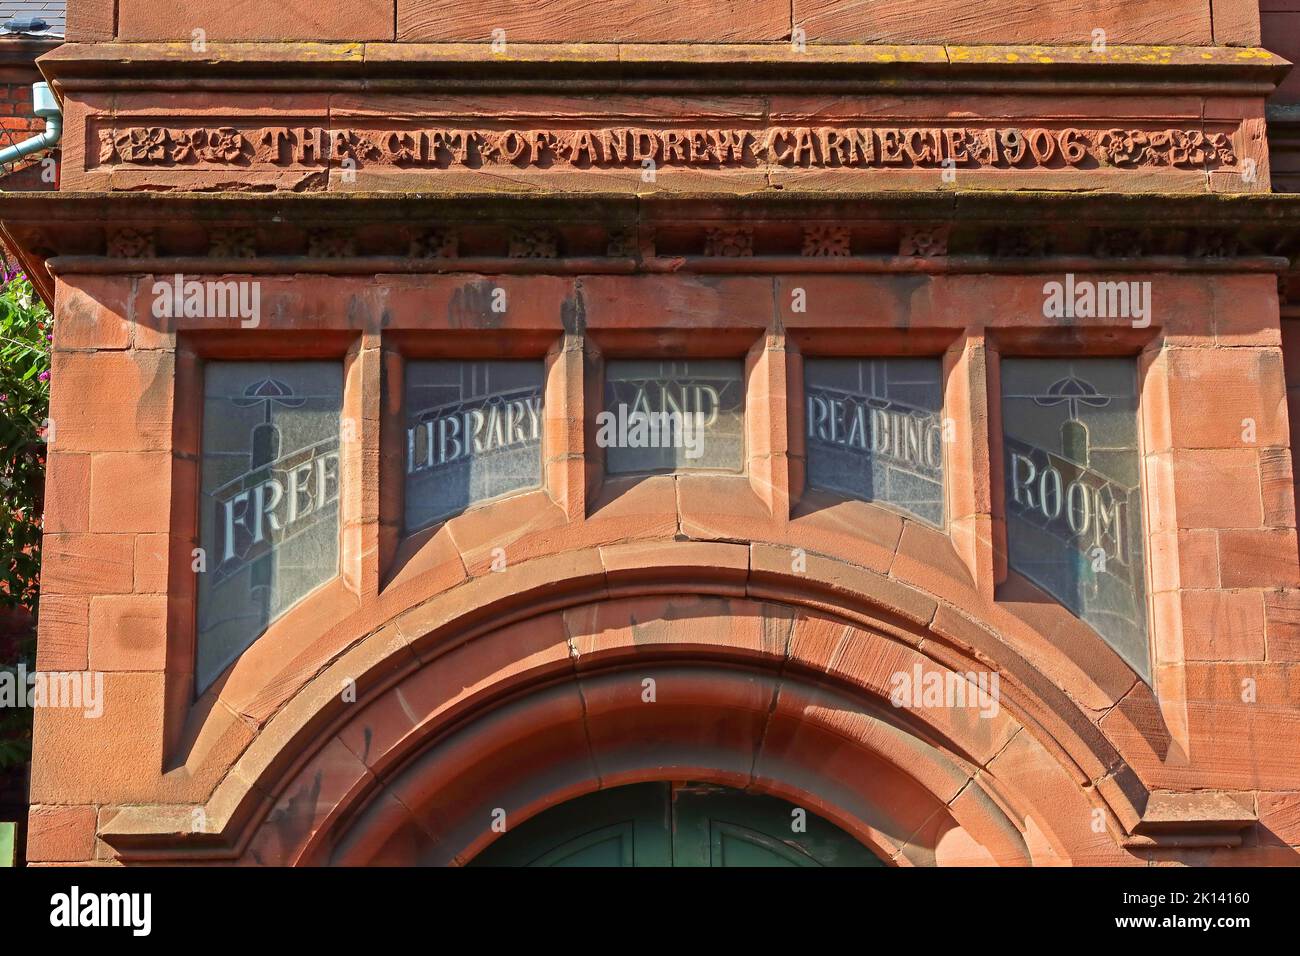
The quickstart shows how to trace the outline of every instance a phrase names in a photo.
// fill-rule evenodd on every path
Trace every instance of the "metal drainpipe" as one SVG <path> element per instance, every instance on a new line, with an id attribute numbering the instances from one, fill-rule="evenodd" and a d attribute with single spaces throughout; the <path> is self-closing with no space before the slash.
<path id="1" fill-rule="evenodd" d="M 33 84 L 33 111 L 36 116 L 45 118 L 46 128 L 43 132 L 16 144 L 0 150 L 0 164 L 10 163 L 43 149 L 54 146 L 60 141 L 62 133 L 62 117 L 60 108 L 47 82 L 38 82 Z"/>

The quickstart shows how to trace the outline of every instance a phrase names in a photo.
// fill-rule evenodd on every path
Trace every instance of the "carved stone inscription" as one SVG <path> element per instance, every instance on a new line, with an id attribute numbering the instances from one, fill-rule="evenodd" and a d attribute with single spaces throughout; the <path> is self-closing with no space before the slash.
<path id="1" fill-rule="evenodd" d="M 682 128 L 608 127 L 584 129 L 499 129 L 435 128 L 388 130 L 293 127 L 232 128 L 139 126 L 98 129 L 98 158 L 100 165 L 335 166 L 433 169 L 493 167 L 643 169 L 649 167 L 741 168 L 766 166 L 861 169 L 904 168 L 1027 169 L 1172 167 L 1190 169 L 1236 165 L 1237 159 L 1229 133 L 1175 128 L 1088 128 L 924 126 L 916 127 L 784 126 L 761 128 Z"/>
<path id="2" fill-rule="evenodd" d="M 1097 631 L 1138 673 L 1149 677 L 1142 522 L 1137 434 L 1137 400 L 1134 362 L 1129 359 L 1092 358 L 1086 359 L 1004 359 L 1001 365 L 1007 529 L 1010 566 L 1058 599 Z"/>

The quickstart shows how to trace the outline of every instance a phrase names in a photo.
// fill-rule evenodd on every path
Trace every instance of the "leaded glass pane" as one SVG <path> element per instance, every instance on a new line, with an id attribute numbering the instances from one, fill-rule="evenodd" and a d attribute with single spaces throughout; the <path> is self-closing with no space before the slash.
<path id="1" fill-rule="evenodd" d="M 596 441 L 605 450 L 608 473 L 702 470 L 740 471 L 743 467 L 744 442 L 743 429 L 744 384 L 742 363 L 736 360 L 610 360 L 605 368 L 605 410 L 598 416 Z"/>
<path id="2" fill-rule="evenodd" d="M 338 574 L 339 561 L 339 433 L 342 392 L 342 366 L 329 362 L 213 362 L 205 367 L 201 475 L 200 536 L 204 565 L 198 577 L 196 680 L 199 691 L 206 687 L 276 619 L 306 594 Z"/>
<path id="3" fill-rule="evenodd" d="M 472 503 L 541 486 L 543 366 L 539 360 L 461 361 L 437 360 L 407 362 L 405 377 L 406 430 L 405 435 L 405 522 L 408 530 L 418 529 L 462 511 Z"/>
<path id="4" fill-rule="evenodd" d="M 1007 527 L 1010 566 L 1057 598 L 1102 635 L 1137 671 L 1149 677 L 1139 466 L 1137 389 L 1134 362 L 1120 358 L 1006 359 L 1001 363 Z"/>
<path id="5" fill-rule="evenodd" d="M 804 364 L 807 464 L 809 485 L 860 499 L 883 503 L 937 527 L 944 523 L 944 457 L 942 411 L 943 395 L 941 362 L 936 359 L 882 358 L 874 359 L 807 359 Z"/>

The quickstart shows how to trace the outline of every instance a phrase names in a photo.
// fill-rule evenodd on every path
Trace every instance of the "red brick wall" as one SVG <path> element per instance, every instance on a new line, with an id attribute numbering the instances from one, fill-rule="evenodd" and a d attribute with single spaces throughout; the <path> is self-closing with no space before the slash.
<path id="1" fill-rule="evenodd" d="M 0 83 L 0 127 L 6 131 L 6 137 L 16 142 L 44 129 L 44 122 L 32 115 L 32 94 L 31 85 L 38 77 L 33 70 L 33 76 L 18 78 L 6 75 Z"/>
<path id="2" fill-rule="evenodd" d="M 45 129 L 45 121 L 32 114 L 32 84 L 42 79 L 33 62 L 27 66 L 0 67 L 0 148 L 14 145 Z M 9 191 L 47 189 L 55 188 L 56 182 L 44 182 L 41 177 L 41 159 L 50 154 L 42 152 L 31 159 L 0 169 L 0 188 Z"/>

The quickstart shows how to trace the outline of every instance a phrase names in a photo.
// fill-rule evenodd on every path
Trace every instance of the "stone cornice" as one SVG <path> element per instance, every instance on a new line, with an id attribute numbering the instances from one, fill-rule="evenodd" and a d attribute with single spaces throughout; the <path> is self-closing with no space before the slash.
<path id="1" fill-rule="evenodd" d="M 1154 46 L 1113 46 L 1099 52 L 1085 46 L 899 46 L 867 44 L 810 44 L 801 52 L 786 44 L 511 44 L 505 53 L 493 53 L 489 44 L 360 43 L 213 43 L 198 53 L 187 43 L 67 43 L 39 59 L 42 70 L 61 89 L 183 89 L 208 88 L 265 90 L 346 89 L 389 89 L 668 90 L 685 88 L 727 91 L 944 91 L 1002 89 L 1060 94 L 1064 92 L 1141 93 L 1207 92 L 1267 95 L 1291 68 L 1288 61 L 1261 48 Z"/>
<path id="2" fill-rule="evenodd" d="M 463 272 L 501 274 L 872 272 L 877 273 L 1023 273 L 1077 271 L 1228 272 L 1289 272 L 1300 250 L 1300 195 L 1149 195 L 979 191 L 822 194 L 789 190 L 748 195 L 703 194 L 686 197 L 575 194 L 237 193 L 60 193 L 0 195 L 2 231 L 44 293 L 52 293 L 51 273 L 344 273 Z"/>
<path id="3" fill-rule="evenodd" d="M 368 221 L 408 222 L 431 218 L 486 222 L 507 219 L 550 221 L 714 219 L 888 220 L 897 221 L 939 220 L 1004 224 L 1080 224 L 1254 226 L 1293 230 L 1300 225 L 1300 196 L 1272 194 L 1226 194 L 1068 193 L 1022 190 L 979 190 L 837 191 L 834 195 L 792 189 L 744 195 L 723 191 L 671 195 L 581 192 L 481 194 L 473 191 L 428 193 L 339 191 L 294 193 L 222 192 L 57 192 L 0 194 L 0 220 L 12 223 L 89 223 L 99 220 L 172 223 L 179 218 L 200 222 L 306 222 L 352 224 Z"/>

